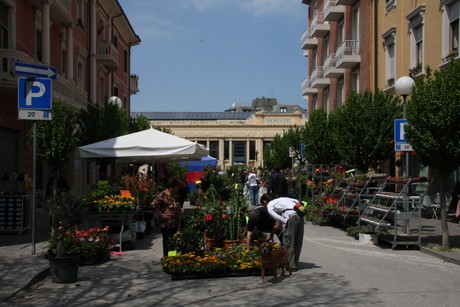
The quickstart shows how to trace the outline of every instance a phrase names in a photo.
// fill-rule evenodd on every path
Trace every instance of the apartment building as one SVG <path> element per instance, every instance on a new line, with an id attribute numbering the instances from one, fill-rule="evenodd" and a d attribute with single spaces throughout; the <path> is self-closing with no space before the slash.
<path id="1" fill-rule="evenodd" d="M 130 95 L 139 91 L 137 85 L 138 77 L 131 73 L 130 60 L 132 47 L 140 44 L 140 38 L 135 32 L 117 0 L 62 0 L 58 1 L 40 0 L 0 0 L 0 57 L 1 61 L 0 78 L 0 93 L 2 100 L 0 107 L 0 139 L 2 143 L 0 151 L 0 173 L 4 180 L 0 180 L 0 191 L 11 193 L 20 193 L 25 191 L 24 177 L 32 176 L 33 147 L 29 134 L 33 121 L 18 119 L 18 76 L 14 72 L 15 62 L 54 67 L 57 73 L 56 79 L 52 80 L 52 99 L 58 99 L 77 110 L 86 109 L 88 104 L 101 105 L 110 97 L 115 96 L 119 97 L 129 116 L 130 106 Z M 72 157 L 71 161 L 63 172 L 69 180 L 69 184 L 74 187 L 83 166 L 77 158 Z M 48 176 L 46 168 L 38 162 L 37 169 L 37 189 L 43 189 Z"/>
<path id="2" fill-rule="evenodd" d="M 382 89 L 387 92 L 393 92 L 396 80 L 403 76 L 409 76 L 416 80 L 425 74 L 427 65 L 434 70 L 449 66 L 449 58 L 459 58 L 459 22 L 460 0 L 303 0 L 302 3 L 308 5 L 308 26 L 301 38 L 301 46 L 308 61 L 308 73 L 301 86 L 301 94 L 308 99 L 308 112 L 321 108 L 330 112 L 343 105 L 352 91 L 361 92 L 368 90 Z M 410 153 L 410 175 L 426 175 L 417 161 L 415 153 Z M 458 170 L 453 176 L 458 180 L 460 172 Z M 402 159 L 397 152 L 395 159 Z"/>
<path id="3" fill-rule="evenodd" d="M 308 5 L 308 26 L 301 38 L 301 46 L 308 61 L 308 73 L 301 86 L 301 94 L 308 99 L 308 112 L 321 107 L 328 112 L 342 106 L 352 91 L 361 92 L 378 88 L 388 91 L 393 91 L 395 81 L 402 76 L 409 75 L 416 79 L 424 74 L 427 64 L 434 70 L 446 66 L 450 57 L 458 57 L 459 15 L 459 0 L 327 0 L 303 0 L 302 3 Z"/>

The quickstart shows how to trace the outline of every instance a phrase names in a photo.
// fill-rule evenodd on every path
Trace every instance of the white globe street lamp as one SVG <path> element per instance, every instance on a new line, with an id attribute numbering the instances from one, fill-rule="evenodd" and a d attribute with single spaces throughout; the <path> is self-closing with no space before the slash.
<path id="1" fill-rule="evenodd" d="M 395 89 L 396 93 L 402 96 L 404 105 L 403 116 L 404 120 L 406 117 L 406 97 L 411 94 L 412 89 L 415 84 L 414 80 L 411 78 L 407 76 L 403 76 L 398 79 L 395 84 Z"/>
<path id="2" fill-rule="evenodd" d="M 406 99 L 409 94 L 410 96 L 410 94 L 415 83 L 413 79 L 407 76 L 403 76 L 398 79 L 395 84 L 395 92 L 403 97 L 403 119 L 406 119 Z M 407 152 L 404 152 L 405 158 L 405 164 L 403 170 L 403 176 L 408 176 L 409 172 L 409 156 Z"/>

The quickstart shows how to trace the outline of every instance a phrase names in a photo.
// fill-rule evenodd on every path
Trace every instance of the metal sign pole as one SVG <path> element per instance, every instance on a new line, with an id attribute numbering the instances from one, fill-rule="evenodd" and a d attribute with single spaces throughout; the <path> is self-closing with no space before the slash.
<path id="1" fill-rule="evenodd" d="M 37 131 L 36 126 L 36 121 L 34 121 L 33 124 L 33 165 L 32 186 L 32 255 L 34 255 L 36 251 L 35 244 L 35 233 L 36 227 L 35 223 L 36 219 L 36 146 L 37 148 L 36 135 Z"/>

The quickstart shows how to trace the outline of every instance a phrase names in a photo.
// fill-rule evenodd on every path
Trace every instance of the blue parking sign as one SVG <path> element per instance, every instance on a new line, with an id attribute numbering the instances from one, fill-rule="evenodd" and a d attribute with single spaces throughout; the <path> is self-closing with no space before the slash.
<path id="1" fill-rule="evenodd" d="M 52 80 L 48 78 L 18 78 L 18 109 L 45 110 L 52 110 Z"/>

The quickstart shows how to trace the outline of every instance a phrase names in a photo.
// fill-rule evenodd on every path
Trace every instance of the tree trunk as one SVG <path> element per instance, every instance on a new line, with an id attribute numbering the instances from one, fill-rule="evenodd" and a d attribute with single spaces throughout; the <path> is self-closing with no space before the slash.
<path id="1" fill-rule="evenodd" d="M 445 194 L 447 183 L 447 179 L 449 175 L 448 171 L 443 170 L 439 172 L 441 177 L 440 180 L 441 183 L 440 188 L 440 204 L 441 218 L 442 240 L 442 246 L 445 247 L 450 247 L 449 240 L 449 233 L 447 220 L 446 199 Z"/>

